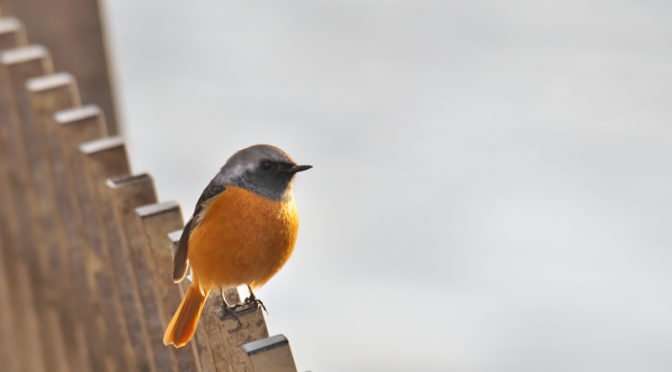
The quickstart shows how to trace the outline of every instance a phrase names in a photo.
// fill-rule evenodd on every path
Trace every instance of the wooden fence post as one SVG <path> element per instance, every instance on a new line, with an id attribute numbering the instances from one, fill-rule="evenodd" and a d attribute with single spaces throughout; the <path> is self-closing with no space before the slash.
<path id="1" fill-rule="evenodd" d="M 27 45 L 27 39 L 24 26 L 17 18 L 11 17 L 7 17 L 5 18 L 0 18 L 0 51 Z"/>
<path id="2" fill-rule="evenodd" d="M 11 230 L 15 232 L 18 228 L 13 210 L 13 201 L 10 196 L 11 190 L 9 167 L 9 161 L 11 160 L 5 152 L 11 137 L 10 120 L 11 90 L 9 86 L 8 78 L 0 75 L 1 81 L 3 86 L 0 86 L 0 104 L 5 112 L 0 114 L 0 160 L 0 188 L 3 192 L 0 195 L 0 201 L 4 207 L 0 211 L 0 227 L 2 234 L 0 238 L 8 241 Z M 18 19 L 14 18 L 0 18 L 0 54 L 4 51 L 27 45 L 27 41 L 24 28 Z M 13 218 L 6 218 L 9 214 Z"/>
<path id="3" fill-rule="evenodd" d="M 38 187 L 39 216 L 45 228 L 45 237 L 57 243 L 48 245 L 47 251 L 38 252 L 43 277 L 52 279 L 41 296 L 57 309 L 63 336 L 62 340 L 55 339 L 49 342 L 49 348 L 56 357 L 56 362 L 61 363 L 61 370 L 78 370 L 85 371 L 90 364 L 87 360 L 88 346 L 84 338 L 83 325 L 75 315 L 78 304 L 72 288 L 72 280 L 69 262 L 70 249 L 82 249 L 81 244 L 77 244 L 77 240 L 72 240 L 66 225 L 71 225 L 72 216 L 67 214 L 70 209 L 61 207 L 64 201 L 59 196 L 57 181 L 58 172 L 63 172 L 63 167 L 58 146 L 54 132 L 53 116 L 56 111 L 79 106 L 80 102 L 76 84 L 71 75 L 64 73 L 60 73 L 28 79 L 27 85 L 31 107 L 34 133 L 27 137 L 34 142 L 37 150 L 32 169 L 34 182 Z M 68 360 L 60 360 L 66 356 Z"/>
<path id="4" fill-rule="evenodd" d="M 9 259 L 13 264 L 5 267 L 11 282 L 16 283 L 17 288 L 10 292 L 11 303 L 16 304 L 15 318 L 16 328 L 23 331 L 17 333 L 17 345 L 23 368 L 39 371 L 45 370 L 48 361 L 58 368 L 58 363 L 53 359 L 54 355 L 48 350 L 45 340 L 52 340 L 54 328 L 48 321 L 54 317 L 54 311 L 44 303 L 41 291 L 44 287 L 45 281 L 37 268 L 36 253 L 44 249 L 47 242 L 43 239 L 41 222 L 36 215 L 35 191 L 30 172 L 30 144 L 26 142 L 25 132 L 30 132 L 28 121 L 28 107 L 24 84 L 28 78 L 52 72 L 51 60 L 45 48 L 38 46 L 30 46 L 3 51 L 0 56 L 0 126 L 3 132 L 4 158 L 8 164 L 7 172 L 10 189 L 10 209 L 14 215 L 10 217 L 16 219 L 15 230 L 10 231 Z M 46 311 L 36 312 L 36 306 Z"/>
<path id="5" fill-rule="evenodd" d="M 126 246 L 129 256 L 124 259 L 132 263 L 138 283 L 143 283 L 138 287 L 144 310 L 144 316 L 148 330 L 147 343 L 156 356 L 156 366 L 159 371 L 177 371 L 177 361 L 173 351 L 163 345 L 162 340 L 163 325 L 165 321 L 165 317 L 158 293 L 154 262 L 145 246 L 146 242 L 135 214 L 135 208 L 143 205 L 155 203 L 157 199 L 152 178 L 147 173 L 135 176 L 130 175 L 115 177 L 107 180 L 107 184 L 118 223 L 124 239 L 121 245 Z"/>
<path id="6" fill-rule="evenodd" d="M 129 369 L 141 367 L 146 369 L 151 367 L 144 358 L 149 355 L 150 349 L 143 355 L 136 355 L 134 347 L 141 347 L 137 344 L 132 344 L 130 334 L 138 329 L 129 329 L 129 322 L 139 315 L 140 304 L 136 296 L 133 292 L 135 276 L 123 248 L 114 220 L 114 216 L 107 191 L 105 181 L 109 178 L 130 173 L 124 142 L 121 137 L 109 137 L 81 144 L 79 148 L 82 168 L 85 175 L 88 199 L 87 203 L 92 209 L 94 220 L 93 228 L 97 231 L 99 239 L 96 249 L 102 266 L 98 272 L 103 291 L 109 295 L 103 297 L 103 308 L 112 308 L 116 331 L 112 336 L 111 343 L 121 347 L 121 356 Z M 133 342 L 142 338 L 133 337 Z"/>
<path id="7" fill-rule="evenodd" d="M 249 359 L 246 354 L 241 348 L 243 344 L 256 340 L 266 338 L 269 336 L 261 306 L 257 305 L 243 304 L 242 307 L 236 310 L 240 322 L 236 318 L 229 315 L 225 317 L 221 324 L 223 330 L 220 334 L 224 336 L 230 356 L 226 362 L 230 367 L 232 371 L 250 371 Z M 215 316 L 222 319 L 222 308 L 215 308 L 210 317 Z"/>
<path id="8" fill-rule="evenodd" d="M 20 370 L 20 355 L 21 350 L 17 344 L 23 338 L 18 334 L 25 331 L 20 328 L 22 316 L 15 313 L 23 310 L 13 299 L 17 297 L 14 289 L 10 287 L 10 283 L 14 283 L 15 276 L 10 275 L 14 270 L 5 266 L 13 265 L 11 252 L 12 244 L 10 236 L 15 235 L 19 228 L 16 219 L 14 209 L 14 203 L 11 197 L 11 185 L 9 181 L 10 174 L 8 169 L 10 158 L 6 157 L 4 149 L 6 148 L 8 123 L 6 118 L 0 114 L 3 118 L 0 122 L 0 203 L 3 207 L 0 211 L 0 298 L 7 299 L 0 302 L 0 336 L 16 341 L 5 344 L 7 346 L 0 349 L 0 365 L 6 366 L 9 371 Z M 16 18 L 0 18 L 0 52 L 20 46 L 24 46 L 27 42 L 22 24 Z M 5 94 L 10 90 L 0 88 L 0 103 L 5 101 Z M 3 6 L 0 10 L 0 16 L 4 17 L 8 14 Z"/>
<path id="9" fill-rule="evenodd" d="M 80 105 L 77 88 L 71 75 L 62 73 L 30 78 L 26 84 L 29 94 L 29 101 L 32 109 L 33 133 L 28 133 L 27 141 L 32 142 L 36 150 L 32 165 L 32 173 L 37 190 L 38 214 L 47 228 L 45 229 L 46 237 L 58 243 L 47 247 L 47 251 L 35 253 L 40 255 L 41 267 L 45 276 L 53 278 L 60 277 L 66 273 L 66 268 L 62 266 L 67 255 L 68 243 L 65 233 L 64 220 L 60 218 L 54 218 L 54 214 L 57 210 L 57 198 L 54 171 L 50 157 L 49 139 L 47 130 L 55 112 Z"/>
<path id="10" fill-rule="evenodd" d="M 109 292 L 103 292 L 109 273 L 98 274 L 104 264 L 99 256 L 101 240 L 97 230 L 96 218 L 88 193 L 86 175 L 83 170 L 82 159 L 79 153 L 79 144 L 104 137 L 107 133 L 102 114 L 96 106 L 89 105 L 83 107 L 60 111 L 54 114 L 55 130 L 55 138 L 58 142 L 64 172 L 58 173 L 59 179 L 57 186 L 60 194 L 65 201 L 63 208 L 68 208 L 73 220 L 68 222 L 74 227 L 72 242 L 79 242 L 78 248 L 74 247 L 70 252 L 70 266 L 73 278 L 73 288 L 82 306 L 76 314 L 85 325 L 86 338 L 89 344 L 90 358 L 93 371 L 113 371 L 121 369 L 119 357 L 119 345 L 108 345 L 110 338 L 108 334 L 118 332 L 112 308 L 108 306 L 103 309 L 104 297 L 110 297 Z"/>
<path id="11" fill-rule="evenodd" d="M 135 211 L 146 240 L 145 244 L 155 264 L 156 270 L 156 283 L 159 295 L 166 315 L 162 323 L 162 331 L 166 327 L 173 313 L 177 308 L 184 293 L 181 285 L 173 285 L 172 280 L 172 266 L 173 258 L 170 248 L 171 242 L 166 234 L 170 231 L 183 228 L 183 220 L 179 206 L 173 201 L 139 207 Z M 215 371 L 213 361 L 203 331 L 199 329 L 195 338 L 195 342 L 177 350 L 180 371 Z"/>
<path id="12" fill-rule="evenodd" d="M 52 52 L 57 69 L 69 71 L 79 80 L 82 97 L 85 102 L 93 102 L 100 106 L 107 116 L 108 131 L 112 134 L 117 134 L 116 117 L 112 85 L 110 79 L 101 10 L 99 0 L 13 0 L 12 13 L 25 22 L 29 38 L 33 41 L 47 46 Z"/>
<path id="13" fill-rule="evenodd" d="M 48 50 L 41 46 L 33 45 L 3 51 L 0 55 L 1 82 L 2 86 L 2 122 L 5 132 L 6 141 L 5 145 L 8 158 L 12 160 L 9 167 L 10 175 L 14 183 L 12 187 L 17 206 L 18 218 L 28 226 L 32 226 L 32 216 L 36 210 L 37 201 L 31 175 L 31 167 L 37 151 L 36 147 L 27 137 L 34 133 L 34 124 L 30 117 L 30 107 L 25 86 L 26 81 L 30 78 L 54 72 Z M 39 247 L 46 242 L 37 242 Z M 36 222 L 33 227 L 39 226 Z"/>
<path id="14" fill-rule="evenodd" d="M 242 345 L 242 348 L 247 355 L 253 372 L 296 372 L 297 370 L 288 340 L 284 335 L 276 335 L 271 337 L 250 342 Z"/>
<path id="15" fill-rule="evenodd" d="M 59 311 L 54 294 L 58 291 L 61 281 L 50 279 L 50 265 L 58 265 L 58 261 L 51 263 L 48 258 L 56 258 L 55 253 L 60 251 L 59 231 L 51 215 L 53 209 L 53 184 L 47 174 L 48 157 L 43 156 L 44 142 L 37 122 L 33 117 L 29 93 L 26 88 L 26 80 L 32 76 L 52 72 L 51 60 L 47 51 L 40 47 L 27 47 L 7 51 L 2 54 L 2 62 L 6 71 L 16 114 L 9 124 L 14 126 L 12 133 L 17 146 L 23 146 L 25 151 L 25 161 L 16 166 L 29 166 L 21 172 L 27 187 L 19 191 L 26 194 L 31 222 L 29 228 L 37 238 L 33 247 L 23 252 L 27 261 L 34 285 L 34 303 L 40 311 L 36 311 L 39 323 L 42 351 L 46 368 L 55 371 L 65 371 L 69 369 L 64 346 L 64 330 L 60 321 Z"/>

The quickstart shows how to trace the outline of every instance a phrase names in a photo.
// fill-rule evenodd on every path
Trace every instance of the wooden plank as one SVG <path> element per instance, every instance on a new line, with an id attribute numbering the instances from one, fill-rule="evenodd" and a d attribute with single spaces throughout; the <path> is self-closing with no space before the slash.
<path id="1" fill-rule="evenodd" d="M 29 79 L 26 84 L 31 109 L 32 133 L 28 133 L 26 140 L 32 143 L 35 152 L 31 164 L 33 181 L 36 185 L 38 210 L 38 214 L 45 228 L 45 236 L 58 244 L 47 245 L 47 250 L 38 253 L 40 260 L 40 267 L 44 276 L 52 278 L 59 278 L 67 274 L 68 270 L 65 266 L 69 242 L 67 236 L 64 222 L 68 220 L 70 216 L 61 216 L 55 219 L 58 208 L 54 165 L 59 165 L 57 161 L 52 162 L 53 144 L 49 145 L 54 112 L 81 105 L 75 81 L 71 75 L 66 73 L 56 73 Z M 65 287 L 58 290 L 64 291 Z"/>
<path id="2" fill-rule="evenodd" d="M 108 132 L 114 134 L 118 133 L 116 122 L 116 112 L 114 101 L 113 88 L 110 77 L 101 11 L 98 0 L 14 0 L 13 5 L 13 13 L 25 23 L 29 38 L 34 42 L 47 46 L 51 50 L 57 70 L 68 71 L 78 78 L 82 97 L 84 102 L 93 102 L 100 106 L 107 115 Z"/>
<path id="3" fill-rule="evenodd" d="M 45 304 L 42 296 L 46 278 L 40 276 L 35 253 L 44 250 L 47 242 L 42 237 L 42 227 L 36 213 L 37 209 L 35 191 L 30 171 L 30 144 L 26 142 L 25 133 L 30 133 L 29 106 L 26 98 L 25 81 L 29 78 L 52 72 L 51 60 L 46 49 L 40 46 L 28 46 L 6 50 L 0 53 L 0 126 L 2 133 L 3 158 L 7 167 L 5 171 L 8 180 L 12 214 L 9 219 L 14 219 L 16 223 L 10 223 L 8 259 L 13 264 L 5 266 L 10 282 L 17 283 L 21 280 L 28 280 L 20 284 L 25 285 L 22 290 L 10 291 L 10 301 L 16 304 L 15 319 L 16 329 L 23 330 L 17 334 L 17 346 L 22 368 L 38 371 L 44 370 L 49 362 L 58 368 L 59 364 L 54 355 L 47 347 L 46 340 L 52 341 L 58 331 L 49 322 L 54 318 L 54 309 Z M 37 312 L 35 306 L 45 310 Z"/>
<path id="4" fill-rule="evenodd" d="M 152 178 L 147 173 L 138 175 L 128 175 L 107 179 L 107 184 L 114 208 L 117 224 L 121 229 L 123 239 L 120 245 L 120 250 L 126 250 L 128 255 L 125 259 L 132 263 L 137 283 L 142 283 L 137 290 L 142 301 L 145 322 L 141 325 L 146 329 L 145 339 L 148 347 L 155 356 L 156 368 L 161 371 L 178 371 L 177 361 L 174 351 L 164 346 L 162 342 L 162 333 L 166 315 L 163 310 L 155 276 L 154 261 L 145 246 L 146 242 L 140 225 L 136 218 L 135 208 L 143 205 L 156 203 L 157 199 Z"/>
<path id="5" fill-rule="evenodd" d="M 109 178 L 130 173 L 124 141 L 121 137 L 109 137 L 81 144 L 79 148 L 82 168 L 85 174 L 86 194 L 90 198 L 84 203 L 92 208 L 94 226 L 99 238 L 93 249 L 101 266 L 96 273 L 102 291 L 108 295 L 102 297 L 104 310 L 110 311 L 104 316 L 112 318 L 114 332 L 109 332 L 109 344 L 119 348 L 121 358 L 127 369 L 150 368 L 142 355 L 136 355 L 130 336 L 133 330 L 129 329 L 129 321 L 133 322 L 132 318 L 139 316 L 139 304 L 125 294 L 124 289 L 132 288 L 135 277 L 129 262 L 125 258 L 124 253 L 120 250 L 121 240 L 114 222 L 114 215 L 107 191 L 105 181 Z"/>
<path id="6" fill-rule="evenodd" d="M 28 79 L 26 86 L 28 90 L 28 99 L 31 109 L 30 121 L 33 125 L 28 126 L 32 131 L 24 136 L 26 141 L 30 143 L 35 152 L 30 155 L 31 173 L 36 190 L 37 214 L 44 229 L 44 237 L 53 243 L 46 246 L 46 250 L 35 252 L 38 256 L 39 268 L 44 277 L 53 278 L 60 278 L 68 272 L 63 266 L 67 252 L 68 243 L 62 219 L 55 216 L 57 209 L 57 201 L 54 172 L 51 161 L 47 130 L 55 112 L 61 110 L 80 105 L 77 89 L 71 74 L 59 73 Z M 49 292 L 56 290 L 56 294 L 45 293 L 45 296 L 55 297 L 57 293 L 65 288 L 50 287 Z M 60 284 L 66 282 L 50 280 L 50 284 Z M 56 301 L 56 298 L 49 298 L 50 301 Z"/>
<path id="7" fill-rule="evenodd" d="M 18 294 L 15 284 L 10 287 L 10 283 L 15 283 L 16 278 L 10 275 L 14 269 L 5 266 L 15 265 L 9 249 L 12 249 L 10 236 L 16 234 L 19 229 L 15 215 L 14 201 L 11 196 L 11 187 L 9 179 L 9 161 L 4 150 L 6 146 L 8 131 L 8 121 L 0 119 L 0 205 L 4 206 L 0 210 L 0 298 L 8 299 L 0 302 L 0 335 L 3 339 L 20 340 L 19 332 L 24 333 L 20 325 L 21 315 L 14 313 L 22 310 L 16 300 Z M 0 52 L 27 44 L 25 32 L 21 23 L 16 18 L 0 18 Z M 6 343 L 6 347 L 0 348 L 0 365 L 4 366 L 10 371 L 20 370 L 20 352 L 18 342 Z M 0 88 L 0 103 L 5 100 L 4 93 L 10 90 Z M 3 15 L 7 14 L 4 7 L 0 11 Z"/>
<path id="8" fill-rule="evenodd" d="M 280 334 L 267 338 L 255 341 L 242 345 L 242 349 L 248 356 L 253 372 L 296 372 L 297 370 L 288 340 L 285 336 Z"/>
<path id="9" fill-rule="evenodd" d="M 54 217 L 57 210 L 54 180 L 49 157 L 49 149 L 46 134 L 44 130 L 44 121 L 51 119 L 55 111 L 69 108 L 79 105 L 79 99 L 72 78 L 69 74 L 50 74 L 28 80 L 26 84 L 29 93 L 27 99 L 31 108 L 29 117 L 30 125 L 24 124 L 24 138 L 33 152 L 29 154 L 30 168 L 29 172 L 35 189 L 36 203 L 36 215 L 42 227 L 43 236 L 49 243 L 45 245 L 45 249 L 36 251 L 38 265 L 41 275 L 46 278 L 59 278 L 63 273 L 61 257 L 66 249 L 67 241 L 64 235 L 65 230 L 61 219 Z M 45 296 L 57 297 L 53 290 L 60 290 L 54 286 L 62 281 L 49 280 Z M 57 298 L 45 298 L 53 303 Z"/>
<path id="10" fill-rule="evenodd" d="M 55 129 L 63 172 L 56 172 L 59 200 L 63 200 L 61 207 L 67 209 L 72 218 L 68 225 L 73 225 L 72 241 L 78 243 L 70 251 L 70 268 L 73 279 L 73 288 L 79 302 L 84 305 L 76 314 L 84 324 L 85 337 L 89 345 L 89 357 L 93 371 L 115 371 L 120 369 L 119 362 L 120 351 L 118 345 L 109 345 L 109 333 L 114 333 L 116 325 L 110 306 L 104 307 L 104 298 L 110 296 L 102 290 L 109 274 L 99 274 L 104 265 L 97 253 L 101 239 L 98 233 L 93 206 L 88 193 L 86 175 L 82 168 L 82 159 L 79 152 L 79 144 L 104 137 L 107 132 L 102 114 L 97 106 L 89 105 L 78 108 L 60 111 L 54 114 Z"/>
<path id="11" fill-rule="evenodd" d="M 27 38 L 23 24 L 16 18 L 10 17 L 5 18 L 0 18 L 0 51 L 2 51 L 22 46 L 27 45 Z"/>
<path id="12" fill-rule="evenodd" d="M 261 306 L 254 304 L 244 304 L 236 310 L 237 319 L 230 315 L 225 316 L 221 324 L 222 330 L 220 334 L 222 335 L 229 351 L 229 357 L 225 360 L 220 360 L 220 366 L 230 366 L 232 371 L 247 370 L 251 368 L 249 364 L 249 359 L 241 347 L 244 344 L 256 340 L 265 338 L 269 336 Z M 222 310 L 220 306 L 219 308 L 210 309 L 210 314 L 205 315 L 211 318 L 215 317 L 222 319 Z M 214 324 L 211 321 L 209 325 Z"/>
<path id="13" fill-rule="evenodd" d="M 181 229 L 183 225 L 182 215 L 178 204 L 173 202 L 165 202 L 140 207 L 135 210 L 137 217 L 145 238 L 145 245 L 148 249 L 154 263 L 156 279 L 156 285 L 163 309 L 162 330 L 161 337 L 173 313 L 178 306 L 184 293 L 184 288 L 182 284 L 176 285 L 172 283 L 172 265 L 173 259 L 170 247 L 171 242 L 166 234 L 176 229 Z M 196 341 L 176 351 L 180 371 L 214 371 L 214 364 L 205 339 L 205 335 L 197 330 Z"/>
<path id="14" fill-rule="evenodd" d="M 15 305 L 9 301 L 10 297 L 10 291 L 16 291 L 16 284 L 10 288 L 9 279 L 8 275 L 5 271 L 5 262 L 7 262 L 7 257 L 3 244 L 0 248 L 0 260 L 4 263 L 0 263 L 0 298 L 5 299 L 0 305 L 0 339 L 13 341 L 2 343 L 8 347 L 0 349 L 0 364 L 9 371 L 18 371 L 20 368 L 19 364 L 18 351 L 16 347 L 16 337 L 12 322 L 14 316 Z"/>
<path id="15" fill-rule="evenodd" d="M 33 248 L 22 250 L 21 254 L 27 259 L 33 260 L 34 247 L 40 247 L 44 243 L 33 237 L 40 234 L 26 234 L 31 227 L 37 227 L 37 223 L 33 224 L 33 213 L 36 209 L 35 192 L 31 177 L 31 167 L 25 135 L 30 132 L 27 127 L 32 127 L 32 121 L 28 120 L 29 107 L 24 86 L 26 80 L 32 77 L 39 76 L 52 71 L 50 59 L 47 50 L 40 46 L 28 46 L 6 50 L 0 53 L 0 125 L 3 153 L 6 165 L 5 174 L 8 180 L 15 223 L 10 225 L 12 239 L 18 243 Z M 38 240 L 36 243 L 30 240 Z"/>
<path id="16" fill-rule="evenodd" d="M 11 136 L 12 132 L 10 126 L 10 114 L 6 106 L 11 105 L 11 91 L 8 81 L 0 75 L 2 86 L 0 86 L 0 105 L 4 110 L 0 115 L 0 203 L 5 207 L 0 209 L 0 242 L 4 241 L 4 245 L 8 246 L 10 231 L 16 233 L 19 229 L 14 210 L 14 201 L 11 197 L 11 191 L 9 164 L 13 159 L 5 156 L 10 156 L 5 151 L 8 145 L 8 141 L 12 140 Z M 15 18 L 5 18 L 0 20 L 0 53 L 7 50 L 14 49 L 21 46 L 25 46 L 27 42 L 23 25 Z"/>
<path id="17" fill-rule="evenodd" d="M 46 243 L 41 237 L 42 230 L 36 213 L 37 209 L 36 193 L 31 174 L 32 164 L 31 150 L 35 150 L 34 144 L 26 137 L 33 133 L 34 126 L 29 113 L 30 109 L 25 86 L 26 79 L 52 72 L 51 60 L 47 50 L 41 46 L 33 45 L 6 50 L 0 53 L 0 125 L 2 132 L 4 155 L 7 160 L 7 177 L 9 181 L 11 199 L 14 206 L 13 210 L 16 230 L 11 231 L 11 237 L 13 241 L 26 247 L 19 252 L 28 263 L 37 265 L 35 253 L 43 250 Z"/>
<path id="18" fill-rule="evenodd" d="M 33 181 L 36 186 L 39 209 L 39 216 L 45 229 L 45 238 L 57 244 L 47 245 L 47 250 L 39 254 L 41 276 L 52 279 L 47 282 L 52 284 L 45 287 L 46 291 L 42 296 L 58 310 L 58 319 L 50 324 L 61 324 L 62 340 L 52 340 L 49 347 L 63 371 L 74 370 L 86 371 L 90 366 L 87 359 L 88 346 L 83 337 L 83 323 L 74 315 L 80 305 L 73 291 L 73 285 L 69 263 L 70 249 L 83 249 L 69 239 L 73 234 L 68 234 L 67 221 L 72 221 L 72 216 L 67 214 L 69 208 L 61 208 L 62 203 L 58 196 L 56 181 L 58 172 L 63 172 L 63 165 L 60 156 L 60 148 L 53 129 L 57 128 L 52 118 L 55 112 L 80 105 L 78 90 L 73 77 L 66 73 L 57 73 L 29 79 L 26 84 L 29 94 L 29 99 L 32 110 L 33 128 L 34 132 L 26 138 L 33 141 L 36 149 L 36 158 L 31 161 Z"/>

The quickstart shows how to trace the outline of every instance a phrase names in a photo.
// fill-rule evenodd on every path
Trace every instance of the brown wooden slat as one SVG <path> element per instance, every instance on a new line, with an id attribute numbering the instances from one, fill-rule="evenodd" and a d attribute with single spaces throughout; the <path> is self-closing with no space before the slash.
<path id="1" fill-rule="evenodd" d="M 93 245 L 92 251 L 96 256 L 96 260 L 100 265 L 95 272 L 100 288 L 106 295 L 101 297 L 103 310 L 106 320 L 110 321 L 115 332 L 109 332 L 108 346 L 117 348 L 120 352 L 119 361 L 124 363 L 126 369 L 148 368 L 148 364 L 138 359 L 131 341 L 127 316 L 138 316 L 137 309 L 138 304 L 129 302 L 123 297 L 122 288 L 132 288 L 134 276 L 129 262 L 125 261 L 120 250 L 120 238 L 115 229 L 114 216 L 111 206 L 107 201 L 105 180 L 111 177 L 130 173 L 124 142 L 121 137 L 108 137 L 81 144 L 79 148 L 80 152 L 81 166 L 85 176 L 87 200 L 83 201 L 82 205 L 91 209 L 91 220 L 87 221 L 93 225 L 88 228 L 95 230 L 97 240 Z"/>
<path id="2" fill-rule="evenodd" d="M 7 300 L 0 302 L 0 336 L 4 339 L 15 340 L 15 342 L 7 343 L 6 347 L 0 348 L 0 365 L 5 366 L 10 371 L 16 371 L 20 369 L 20 355 L 19 342 L 21 338 L 18 332 L 24 332 L 20 325 L 21 316 L 15 312 L 23 311 L 15 299 L 17 298 L 16 285 L 9 286 L 15 282 L 15 277 L 11 276 L 14 269 L 6 266 L 14 265 L 12 254 L 12 241 L 9 237 L 16 234 L 19 228 L 15 216 L 15 211 L 14 201 L 11 196 L 11 186 L 9 180 L 9 160 L 5 151 L 9 133 L 9 124 L 4 115 L 0 114 L 0 126 L 0 205 L 4 206 L 0 210 L 0 297 Z M 0 23 L 0 52 L 25 45 L 27 42 L 22 24 L 16 18 L 1 18 Z M 5 95 L 10 90 L 0 87 L 0 106 L 5 99 Z"/>
<path id="3" fill-rule="evenodd" d="M 255 341 L 242 345 L 242 349 L 248 356 L 253 372 L 296 372 L 297 370 L 288 340 L 284 335 L 276 335 L 271 337 Z"/>
<path id="4" fill-rule="evenodd" d="M 117 332 L 112 309 L 109 305 L 103 310 L 103 304 L 108 294 L 102 291 L 107 275 L 98 273 L 104 265 L 97 253 L 101 239 L 96 228 L 95 217 L 88 193 L 86 175 L 82 168 L 82 159 L 79 152 L 79 144 L 104 137 L 107 133 L 102 114 L 97 106 L 88 105 L 83 107 L 60 111 L 54 114 L 55 130 L 64 172 L 57 174 L 57 184 L 59 200 L 63 200 L 61 207 L 67 209 L 67 214 L 72 216 L 72 220 L 67 223 L 73 227 L 71 239 L 77 244 L 71 248 L 69 258 L 74 292 L 82 306 L 76 314 L 85 325 L 85 336 L 89 346 L 89 357 L 93 371 L 115 371 L 121 368 L 119 358 L 120 346 L 108 343 L 116 337 L 108 337 L 108 334 Z"/>
<path id="5" fill-rule="evenodd" d="M 43 371 L 49 365 L 59 368 L 58 359 L 47 346 L 46 342 L 54 340 L 59 332 L 51 322 L 55 316 L 54 309 L 43 302 L 43 291 L 46 286 L 45 278 L 40 276 L 36 253 L 44 250 L 48 242 L 43 239 L 42 228 L 38 216 L 35 189 L 31 175 L 31 145 L 26 139 L 26 134 L 31 133 L 32 123 L 29 119 L 29 108 L 25 88 L 25 81 L 29 78 L 52 72 L 51 60 L 46 49 L 40 46 L 27 46 L 3 51 L 0 55 L 0 128 L 3 142 L 2 146 L 7 167 L 5 171 L 9 185 L 9 191 L 12 214 L 10 219 L 15 219 L 14 223 L 10 223 L 8 261 L 13 263 L 5 268 L 10 281 L 24 287 L 10 292 L 10 301 L 16 305 L 14 310 L 16 329 L 23 330 L 17 333 L 17 345 L 22 368 L 38 371 Z M 37 306 L 44 311 L 36 311 Z"/>
<path id="6" fill-rule="evenodd" d="M 42 44 L 49 48 L 52 53 L 57 70 L 68 71 L 78 78 L 83 102 L 91 102 L 99 105 L 106 114 L 108 129 L 111 134 L 118 133 L 116 122 L 116 112 L 105 43 L 104 32 L 102 25 L 99 0 L 14 0 L 12 9 L 14 14 L 25 23 L 29 38 L 34 42 Z"/>
<path id="7" fill-rule="evenodd" d="M 224 359 L 220 359 L 218 364 L 221 366 L 229 365 L 232 371 L 246 370 L 250 369 L 249 359 L 241 346 L 249 342 L 265 338 L 269 336 L 261 306 L 248 304 L 243 304 L 236 312 L 240 321 L 231 316 L 225 317 L 223 321 L 219 320 L 222 328 L 219 332 L 223 339 L 229 353 L 228 357 Z M 205 315 L 206 319 L 210 318 L 221 319 L 222 315 L 222 311 L 221 307 L 215 307 L 210 309 Z M 209 321 L 208 326 L 215 324 L 214 321 Z"/>
<path id="8" fill-rule="evenodd" d="M 125 259 L 132 263 L 137 283 L 141 283 L 138 290 L 143 305 L 145 326 L 147 333 L 146 337 L 147 347 L 151 349 L 156 358 L 156 368 L 161 371 L 177 371 L 178 365 L 173 350 L 165 347 L 162 342 L 162 327 L 165 317 L 158 293 L 154 270 L 154 263 L 145 246 L 146 242 L 134 212 L 134 208 L 147 204 L 155 203 L 157 199 L 153 181 L 149 175 L 143 174 L 132 176 L 128 175 L 108 179 L 107 184 L 114 208 L 117 224 L 121 229 L 123 239 L 120 248 L 126 251 L 129 256 Z"/>
<path id="9" fill-rule="evenodd" d="M 56 362 L 61 363 L 60 370 L 78 370 L 85 371 L 91 366 L 87 360 L 88 346 L 83 337 L 83 323 L 74 315 L 80 305 L 75 301 L 69 264 L 70 248 L 82 249 L 69 240 L 66 222 L 72 220 L 71 216 L 63 213 L 69 211 L 60 207 L 56 182 L 58 172 L 63 172 L 63 165 L 59 157 L 60 153 L 53 131 L 56 127 L 53 118 L 55 112 L 80 105 L 79 96 L 76 83 L 71 75 L 66 73 L 58 73 L 29 79 L 26 84 L 29 94 L 34 132 L 26 138 L 33 141 L 37 151 L 33 160 L 32 173 L 37 189 L 39 216 L 45 229 L 45 238 L 56 243 L 47 245 L 47 250 L 39 255 L 41 274 L 50 284 L 43 295 L 44 299 L 55 306 L 58 311 L 58 321 L 61 326 L 63 339 L 49 342 L 49 347 L 57 358 Z"/>
<path id="10" fill-rule="evenodd" d="M 154 262 L 156 270 L 156 284 L 165 316 L 162 322 L 162 328 L 161 337 L 173 313 L 179 304 L 184 293 L 182 286 L 172 284 L 172 254 L 170 248 L 171 241 L 167 238 L 167 233 L 183 226 L 183 222 L 179 205 L 173 202 L 167 202 L 139 207 L 135 211 L 145 237 L 145 243 Z M 177 354 L 180 371 L 214 371 L 214 364 L 202 331 L 197 331 L 196 339 L 197 341 L 177 350 Z"/>

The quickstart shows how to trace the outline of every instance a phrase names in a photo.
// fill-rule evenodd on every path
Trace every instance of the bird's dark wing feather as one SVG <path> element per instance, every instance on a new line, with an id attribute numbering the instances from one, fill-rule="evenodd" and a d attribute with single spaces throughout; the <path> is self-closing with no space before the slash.
<path id="1" fill-rule="evenodd" d="M 176 283 L 181 282 L 186 275 L 188 266 L 188 245 L 191 232 L 198 224 L 201 218 L 200 214 L 210 200 L 225 190 L 224 185 L 217 185 L 211 182 L 202 193 L 196 205 L 194 213 L 192 217 L 187 223 L 179 240 L 177 249 L 175 253 L 174 260 L 173 281 Z"/>

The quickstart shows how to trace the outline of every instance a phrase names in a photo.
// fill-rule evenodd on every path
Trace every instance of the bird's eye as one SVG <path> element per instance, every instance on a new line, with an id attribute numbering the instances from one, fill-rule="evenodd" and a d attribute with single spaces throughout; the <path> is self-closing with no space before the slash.
<path id="1" fill-rule="evenodd" d="M 267 160 L 262 160 L 260 164 L 260 168 L 263 170 L 270 170 L 273 165 L 273 163 L 271 161 Z"/>

